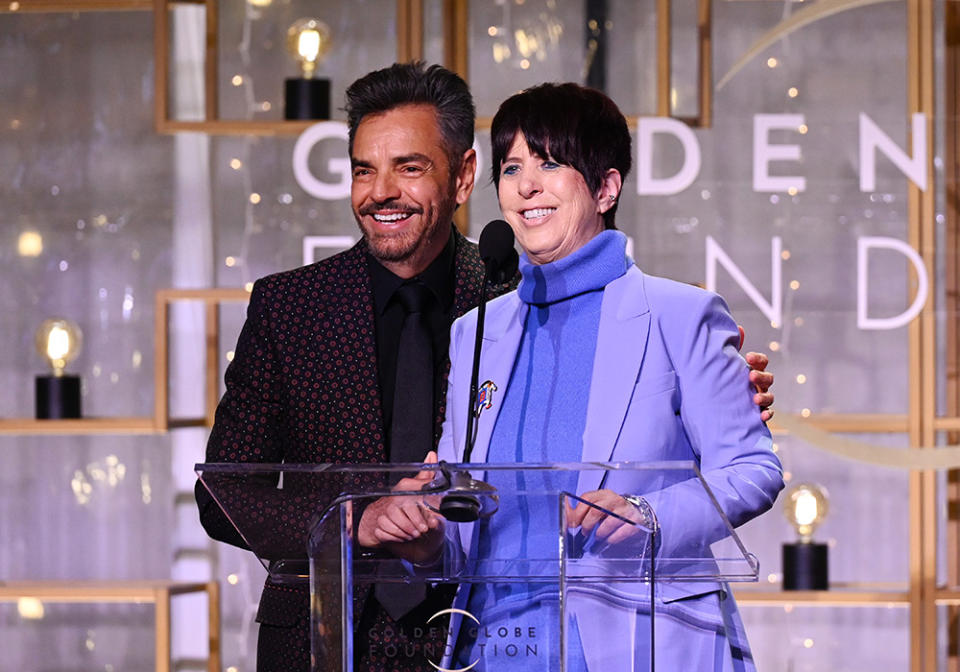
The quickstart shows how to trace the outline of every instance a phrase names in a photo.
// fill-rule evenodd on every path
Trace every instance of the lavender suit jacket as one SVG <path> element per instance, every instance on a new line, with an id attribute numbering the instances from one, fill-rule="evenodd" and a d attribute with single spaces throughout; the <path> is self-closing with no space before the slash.
<path id="1" fill-rule="evenodd" d="M 722 511 L 736 527 L 770 508 L 783 485 L 781 464 L 772 450 L 771 436 L 752 401 L 748 367 L 738 353 L 739 332 L 721 297 L 689 285 L 646 275 L 634 266 L 604 289 L 583 441 L 582 462 L 608 461 L 625 462 L 695 461 Z M 661 585 L 659 609 L 676 617 L 657 624 L 657 665 L 663 669 L 690 669 L 691 660 L 707 660 L 704 670 L 753 670 L 747 641 L 732 598 L 721 583 L 681 582 Z M 649 483 L 631 482 L 635 475 L 585 470 L 579 478 L 578 494 L 601 488 L 643 495 L 655 508 L 662 531 L 658 554 L 666 558 L 684 554 L 684 549 L 728 536 L 714 505 L 697 481 L 689 480 L 651 489 Z M 622 609 L 630 590 L 609 589 L 609 600 L 587 600 L 578 614 L 584 653 L 590 669 L 634 670 L 629 657 L 642 655 L 610 644 L 631 637 L 638 608 Z M 499 400 L 503 399 L 520 344 L 528 308 L 514 291 L 488 304 L 479 381 L 492 380 L 499 388 Z M 451 335 L 448 410 L 439 447 L 441 461 L 460 462 L 465 432 L 464 409 L 469 387 L 477 313 L 473 311 L 455 322 Z M 484 462 L 499 409 L 497 403 L 480 415 L 472 462 Z M 729 646 L 718 654 L 716 636 L 700 637 L 696 623 L 724 633 Z M 459 542 L 469 558 L 472 530 L 463 525 Z M 466 606 L 468 590 L 463 586 L 454 606 Z M 590 634 L 587 623 L 600 624 L 600 631 Z"/>

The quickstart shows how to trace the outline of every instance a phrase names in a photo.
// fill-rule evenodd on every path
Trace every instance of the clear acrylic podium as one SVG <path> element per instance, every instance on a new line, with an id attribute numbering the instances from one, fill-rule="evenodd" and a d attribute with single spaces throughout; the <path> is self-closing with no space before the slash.
<path id="1" fill-rule="evenodd" d="M 276 582 L 310 582 L 312 659 L 314 671 L 353 670 L 356 659 L 358 608 L 375 584 L 389 591 L 412 591 L 450 584 L 451 604 L 406 627 L 403 645 L 391 643 L 392 632 L 374 638 L 382 656 L 423 655 L 437 670 L 654 670 L 666 647 L 684 646 L 663 633 L 680 625 L 720 632 L 724 626 L 720 610 L 725 581 L 757 581 L 758 560 L 746 551 L 693 461 L 655 463 L 410 465 L 350 464 L 200 464 L 195 467 L 201 481 Z M 436 557 L 419 565 L 397 558 L 385 550 L 360 547 L 356 529 L 367 506 L 382 497 L 404 497 L 432 512 L 454 510 L 453 519 L 473 505 L 480 515 L 475 522 L 443 519 L 443 539 Z M 433 470 L 433 480 L 422 490 L 397 490 L 393 484 L 422 470 Z M 602 488 L 628 497 L 629 501 L 613 498 L 610 511 L 579 496 Z M 591 509 L 584 522 L 601 521 L 588 532 L 570 525 L 573 506 Z"/>

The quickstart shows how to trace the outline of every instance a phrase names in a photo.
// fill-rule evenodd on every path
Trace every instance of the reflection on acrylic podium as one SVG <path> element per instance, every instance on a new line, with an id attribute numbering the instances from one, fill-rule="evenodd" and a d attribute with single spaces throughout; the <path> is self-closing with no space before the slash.
<path id="1" fill-rule="evenodd" d="M 629 670 L 680 669 L 700 644 L 715 647 L 719 636 L 726 636 L 736 649 L 743 635 L 724 582 L 757 580 L 759 564 L 740 542 L 693 462 L 656 463 L 424 465 L 197 464 L 201 481 L 276 582 L 310 582 L 313 670 L 352 670 L 361 652 L 387 659 L 419 655 L 440 670 Z M 443 520 L 443 534 L 435 557 L 417 564 L 357 544 L 357 528 L 365 507 L 381 497 L 410 497 L 417 506 L 437 511 L 451 502 L 473 502 L 480 516 L 474 521 Z M 357 633 L 358 609 L 371 590 L 405 599 L 447 585 L 448 602 L 413 623 L 404 618 L 402 632 Z M 610 512 L 575 495 L 603 488 L 630 495 L 630 502 Z M 389 485 L 422 469 L 434 470 L 434 480 L 421 491 L 394 492 Z M 586 533 L 583 526 L 572 526 L 575 506 L 593 509 L 587 519 L 601 521 Z"/>

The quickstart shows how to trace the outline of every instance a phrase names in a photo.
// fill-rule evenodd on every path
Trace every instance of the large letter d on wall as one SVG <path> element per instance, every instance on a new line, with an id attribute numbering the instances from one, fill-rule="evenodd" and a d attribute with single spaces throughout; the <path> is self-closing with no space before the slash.
<path id="1" fill-rule="evenodd" d="M 928 279 L 925 266 L 919 254 L 908 244 L 898 239 L 886 237 L 860 237 L 858 241 L 857 266 L 858 285 L 857 290 L 857 327 L 866 330 L 884 330 L 893 329 L 906 325 L 921 311 L 926 301 L 928 292 Z M 868 290 L 867 275 L 868 253 L 869 248 L 885 248 L 901 252 L 908 258 L 915 268 L 918 278 L 917 292 L 913 302 L 909 308 L 899 315 L 886 318 L 870 318 L 867 314 L 867 300 Z"/>
<path id="2" fill-rule="evenodd" d="M 697 139 L 690 127 L 678 120 L 662 117 L 648 117 L 639 119 L 637 135 L 638 157 L 638 195 L 667 195 L 679 193 L 691 185 L 697 179 L 701 166 L 701 153 Z M 674 136 L 683 145 L 683 163 L 681 168 L 674 176 L 663 178 L 653 178 L 653 138 L 656 133 L 664 133 Z"/>

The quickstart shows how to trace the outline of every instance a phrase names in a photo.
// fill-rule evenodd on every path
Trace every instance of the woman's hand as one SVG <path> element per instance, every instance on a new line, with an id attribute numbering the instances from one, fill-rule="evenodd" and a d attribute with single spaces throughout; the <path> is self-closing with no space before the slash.
<path id="1" fill-rule="evenodd" d="M 441 518 L 424 506 L 424 497 L 416 495 L 380 498 L 366 507 L 359 524 L 357 534 L 359 545 L 369 548 L 383 548 L 400 557 L 416 563 L 424 562 L 437 556 L 443 542 L 444 526 Z M 417 491 L 433 479 L 434 471 L 423 470 L 414 477 L 402 479 L 393 487 L 393 491 Z M 438 462 L 437 453 L 431 450 L 423 462 L 432 464 Z"/>
<path id="2" fill-rule="evenodd" d="M 611 517 L 604 512 L 579 501 L 576 506 L 571 508 L 568 499 L 566 507 L 568 527 L 573 528 L 580 527 L 584 536 L 589 536 L 595 529 L 595 539 L 609 545 L 618 544 L 638 536 L 650 534 L 645 526 L 653 522 L 644 520 L 644 516 L 638 508 L 619 494 L 607 489 L 586 492 L 579 498 L 615 514 L 621 518 Z M 637 524 L 630 524 L 624 520 Z"/>

